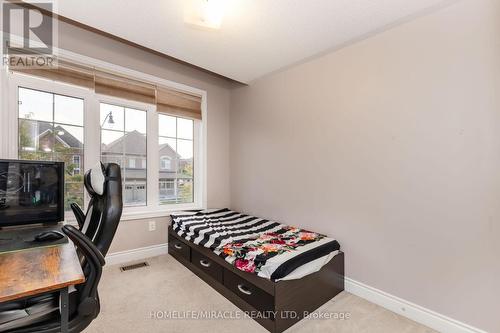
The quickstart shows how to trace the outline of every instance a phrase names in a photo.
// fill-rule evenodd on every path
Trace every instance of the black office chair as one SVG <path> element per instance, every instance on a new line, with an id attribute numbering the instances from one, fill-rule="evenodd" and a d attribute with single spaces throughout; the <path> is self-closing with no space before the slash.
<path id="1" fill-rule="evenodd" d="M 63 230 L 75 244 L 78 250 L 86 280 L 84 284 L 76 286 L 75 290 L 69 294 L 69 305 L 70 311 L 69 332 L 75 333 L 80 332 L 96 318 L 100 310 L 99 300 L 97 289 L 104 263 L 104 256 L 108 251 L 113 239 L 121 217 L 123 205 L 122 198 L 121 169 L 117 164 L 111 163 L 106 165 L 100 164 L 86 173 L 84 183 L 92 198 L 83 223 L 79 224 L 81 231 L 69 225 L 63 227 Z M 13 302 L 0 305 L 0 332 L 24 333 L 31 332 L 54 333 L 60 331 L 59 300 L 59 293 L 30 298 L 21 302 Z"/>
<path id="2" fill-rule="evenodd" d="M 76 218 L 81 232 L 85 234 L 98 248 L 104 256 L 107 254 L 121 217 L 123 207 L 121 173 L 120 167 L 114 163 L 110 163 L 106 165 L 100 164 L 85 173 L 84 182 L 86 189 L 90 196 L 88 207 L 85 215 L 78 204 L 74 203 L 70 205 Z"/>

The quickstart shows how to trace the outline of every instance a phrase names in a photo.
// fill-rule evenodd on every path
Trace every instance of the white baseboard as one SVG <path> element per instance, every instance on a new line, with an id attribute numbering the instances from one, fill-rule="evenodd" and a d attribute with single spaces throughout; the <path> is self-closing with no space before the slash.
<path id="1" fill-rule="evenodd" d="M 466 324 L 440 314 L 428 309 L 377 289 L 346 277 L 345 280 L 345 290 L 350 293 L 383 307 L 389 310 L 440 332 L 451 333 L 486 333 L 485 331 L 478 329 Z"/>
<path id="2" fill-rule="evenodd" d="M 106 265 L 111 265 L 122 264 L 128 262 L 145 259 L 156 256 L 163 255 L 168 253 L 168 247 L 167 243 L 163 243 L 165 244 L 161 244 L 140 248 L 118 252 L 108 254 L 105 259 L 106 261 Z"/>

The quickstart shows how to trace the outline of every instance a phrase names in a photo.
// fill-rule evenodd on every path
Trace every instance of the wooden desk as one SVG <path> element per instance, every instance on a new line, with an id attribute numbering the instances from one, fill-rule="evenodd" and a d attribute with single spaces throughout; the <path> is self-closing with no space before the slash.
<path id="1" fill-rule="evenodd" d="M 59 291 L 61 295 L 61 332 L 67 332 L 69 315 L 68 306 L 68 290 L 70 286 L 79 284 L 84 282 L 85 278 L 73 244 L 70 240 L 68 243 L 48 247 L 28 249 L 15 252 L 0 254 L 0 303 L 42 294 Z"/>

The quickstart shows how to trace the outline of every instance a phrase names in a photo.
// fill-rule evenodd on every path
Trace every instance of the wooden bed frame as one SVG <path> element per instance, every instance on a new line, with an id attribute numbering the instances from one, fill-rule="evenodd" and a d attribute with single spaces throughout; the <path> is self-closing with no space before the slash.
<path id="1" fill-rule="evenodd" d="M 298 322 L 308 313 L 312 312 L 344 290 L 344 254 L 342 251 L 319 271 L 299 279 L 275 282 L 259 277 L 255 274 L 244 272 L 227 263 L 224 259 L 218 256 L 209 249 L 185 240 L 176 234 L 170 225 L 168 232 L 168 253 L 242 310 L 251 314 L 258 314 L 252 318 L 272 333 L 280 333 Z"/>

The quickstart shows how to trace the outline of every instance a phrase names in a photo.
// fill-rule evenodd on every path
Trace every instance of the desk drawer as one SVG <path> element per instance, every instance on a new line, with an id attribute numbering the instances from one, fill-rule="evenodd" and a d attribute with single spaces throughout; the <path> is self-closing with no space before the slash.
<path id="1" fill-rule="evenodd" d="M 192 264 L 212 277 L 219 282 L 222 283 L 223 273 L 223 269 L 220 265 L 209 259 L 197 251 L 193 249 L 191 259 Z"/>
<path id="2" fill-rule="evenodd" d="M 224 285 L 235 294 L 242 299 L 259 311 L 274 311 L 274 297 L 263 290 L 250 283 L 244 279 L 228 270 L 224 270 Z"/>
<path id="3" fill-rule="evenodd" d="M 190 247 L 173 236 L 169 234 L 168 237 L 168 243 L 169 253 L 176 253 L 176 254 L 181 256 L 184 258 L 189 262 L 190 258 L 191 251 Z"/>

